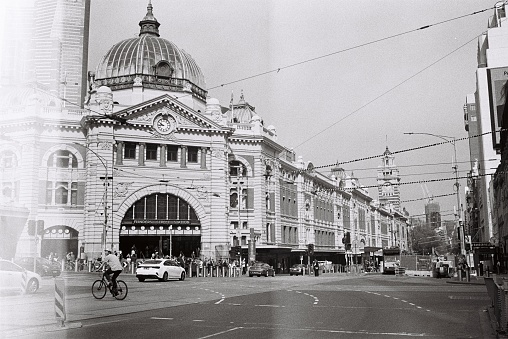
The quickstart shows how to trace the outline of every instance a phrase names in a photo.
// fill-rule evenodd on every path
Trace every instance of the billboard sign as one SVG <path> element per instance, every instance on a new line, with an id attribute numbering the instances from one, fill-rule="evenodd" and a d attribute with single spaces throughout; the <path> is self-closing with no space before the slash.
<path id="1" fill-rule="evenodd" d="M 502 67 L 500 68 L 493 68 L 487 69 L 487 73 L 489 97 L 490 110 L 491 122 L 492 138 L 494 149 L 499 150 L 500 148 L 500 132 L 503 122 L 503 116 L 508 115 L 508 106 L 505 105 L 508 94 L 508 67 Z"/>

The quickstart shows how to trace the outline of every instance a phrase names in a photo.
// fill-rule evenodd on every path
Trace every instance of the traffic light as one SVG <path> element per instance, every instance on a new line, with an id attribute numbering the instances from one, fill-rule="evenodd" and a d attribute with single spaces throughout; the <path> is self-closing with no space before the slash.
<path id="1" fill-rule="evenodd" d="M 350 232 L 346 232 L 344 235 L 344 237 L 342 239 L 343 244 L 347 245 L 346 246 L 346 250 L 348 244 L 350 248 L 351 241 L 351 237 Z"/>
<path id="2" fill-rule="evenodd" d="M 313 255 L 314 253 L 314 244 L 308 244 L 308 253 L 309 255 Z"/>
<path id="3" fill-rule="evenodd" d="M 36 229 L 37 235 L 38 235 L 42 236 L 44 233 L 44 220 L 37 220 L 36 224 L 37 228 Z"/>
<path id="4" fill-rule="evenodd" d="M 35 220 L 29 220 L 28 223 L 28 235 L 31 236 L 35 236 L 36 228 L 36 224 Z"/>
<path id="5" fill-rule="evenodd" d="M 163 251 L 168 251 L 169 249 L 169 239 L 163 239 L 162 243 Z"/>

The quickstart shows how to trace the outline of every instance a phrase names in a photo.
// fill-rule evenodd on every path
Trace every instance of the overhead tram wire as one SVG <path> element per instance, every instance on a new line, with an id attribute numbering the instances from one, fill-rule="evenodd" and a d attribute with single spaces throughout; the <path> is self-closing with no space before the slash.
<path id="1" fill-rule="evenodd" d="M 453 180 L 462 179 L 469 179 L 469 177 L 467 176 L 463 176 L 461 177 L 454 177 L 444 178 L 432 179 L 416 181 L 406 182 L 400 182 L 396 184 L 393 185 L 395 186 L 399 186 L 417 184 L 433 182 L 437 182 Z M 357 189 L 377 188 L 380 186 L 376 185 L 369 185 L 363 186 L 362 184 L 362 186 L 350 188 L 344 188 L 344 191 L 349 191 Z M 493 176 L 497 174 L 495 173 L 488 173 L 484 174 L 479 174 L 477 175 L 478 177 L 483 176 Z"/>
<path id="2" fill-rule="evenodd" d="M 421 198 L 406 200 L 400 201 L 400 203 L 404 203 L 418 201 L 425 200 L 429 200 L 429 198 L 427 198 L 423 197 L 425 198 Z M 437 198 L 445 197 L 449 196 L 453 196 L 457 193 L 453 192 L 455 193 L 441 194 L 443 195 L 436 195 L 432 196 L 432 199 Z"/>
<path id="3" fill-rule="evenodd" d="M 419 164 L 399 165 L 396 167 L 400 168 L 411 168 L 415 167 L 434 166 L 449 165 L 452 163 L 448 162 L 443 162 L 439 163 L 429 163 Z M 379 167 L 364 167 L 360 168 L 353 168 L 347 170 L 356 172 L 363 171 L 370 171 L 379 169 Z M 461 164 L 471 164 L 475 162 L 473 161 L 459 161 L 456 163 Z M 495 161 L 497 159 L 486 159 L 481 161 L 483 162 Z"/>
<path id="4" fill-rule="evenodd" d="M 386 95 L 404 84 L 418 75 L 422 73 L 436 64 L 467 45 L 473 41 L 474 41 L 481 35 L 478 35 L 453 50 L 412 75 L 401 82 L 392 87 L 351 112 L 332 124 L 308 138 L 294 147 L 295 149 L 299 147 L 323 133 L 346 119 Z"/>
<path id="5" fill-rule="evenodd" d="M 41 88 L 38 88 L 34 86 L 33 89 L 44 93 L 71 105 L 75 106 L 79 108 L 96 114 L 100 116 L 97 118 L 107 118 L 126 124 L 127 120 L 123 118 L 112 115 L 106 114 L 93 110 L 89 108 L 81 108 L 81 106 L 58 95 L 56 95 Z"/>
<path id="6" fill-rule="evenodd" d="M 224 87 L 224 86 L 240 82 L 273 73 L 277 73 L 282 70 L 298 66 L 307 63 L 311 62 L 356 49 L 370 45 L 380 42 L 388 40 L 401 36 L 419 31 L 435 26 L 467 17 L 482 13 L 496 8 L 496 6 L 491 6 L 491 7 L 480 10 L 467 14 L 453 18 L 445 20 L 432 24 L 425 25 L 418 28 L 399 33 L 393 35 L 378 39 L 351 47 L 319 56 L 309 59 L 281 67 L 271 70 L 263 72 L 253 75 L 229 82 L 223 83 L 219 85 L 211 87 L 207 90 L 211 90 Z"/>
<path id="7" fill-rule="evenodd" d="M 370 156 L 342 162 L 338 162 L 331 164 L 318 166 L 314 166 L 313 169 L 317 169 L 336 166 L 350 163 L 380 158 L 384 156 L 384 154 L 380 154 L 378 155 Z M 408 152 L 436 146 L 437 146 L 449 143 L 444 141 L 416 147 L 391 152 L 391 154 L 396 154 Z M 461 141 L 483 136 L 492 133 L 492 131 L 488 131 L 483 133 L 471 136 L 460 138 L 455 139 L 455 141 Z M 506 129 L 501 129 L 498 131 L 503 131 Z"/>

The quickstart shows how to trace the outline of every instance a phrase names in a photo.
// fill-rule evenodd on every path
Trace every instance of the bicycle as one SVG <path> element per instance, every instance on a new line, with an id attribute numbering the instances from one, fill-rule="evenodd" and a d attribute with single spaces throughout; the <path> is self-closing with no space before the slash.
<path id="1" fill-rule="evenodd" d="M 116 295 L 114 294 L 112 285 L 110 286 L 103 273 L 102 278 L 93 282 L 92 287 L 92 295 L 97 299 L 101 299 L 105 297 L 107 290 L 109 290 L 112 295 L 118 300 L 124 300 L 128 293 L 128 288 L 125 282 L 121 280 L 117 280 L 117 290 L 118 294 Z"/>
<path id="2" fill-rule="evenodd" d="M 65 264 L 65 271 L 74 271 L 75 269 L 75 263 L 73 261 L 67 260 Z"/>

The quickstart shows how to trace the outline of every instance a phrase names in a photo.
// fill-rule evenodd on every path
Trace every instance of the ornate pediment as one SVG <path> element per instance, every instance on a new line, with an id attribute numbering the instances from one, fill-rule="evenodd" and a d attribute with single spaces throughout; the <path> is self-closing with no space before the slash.
<path id="1" fill-rule="evenodd" d="M 126 120 L 128 124 L 148 127 L 153 135 L 160 138 L 172 138 L 173 135 L 183 129 L 204 130 L 209 131 L 214 129 L 221 130 L 225 128 L 216 122 L 200 113 L 193 110 L 168 96 L 164 96 L 121 111 L 114 114 Z"/>

